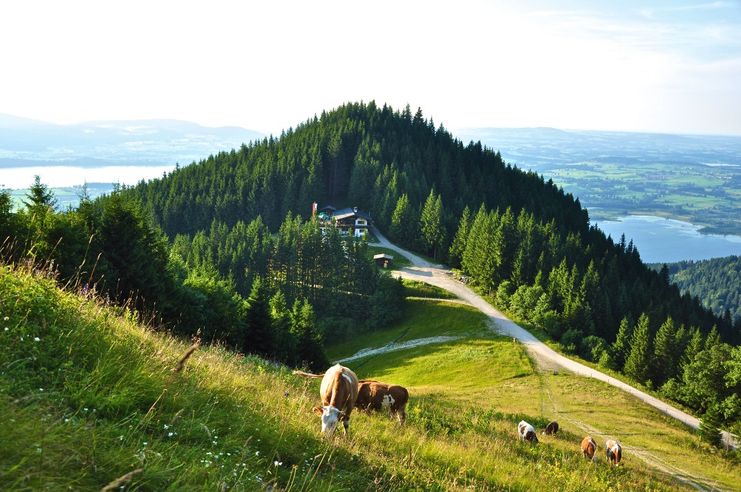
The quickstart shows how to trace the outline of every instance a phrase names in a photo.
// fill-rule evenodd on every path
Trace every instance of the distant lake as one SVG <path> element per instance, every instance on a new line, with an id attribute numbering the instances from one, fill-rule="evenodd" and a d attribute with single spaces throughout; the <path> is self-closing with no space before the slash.
<path id="1" fill-rule="evenodd" d="M 117 166 L 83 167 L 58 165 L 60 166 L 33 166 L 0 168 L 0 185 L 8 189 L 24 189 L 33 184 L 34 176 L 39 175 L 42 183 L 52 187 L 67 187 L 81 185 L 86 182 L 91 183 L 118 183 L 122 185 L 134 185 L 142 179 L 146 180 L 161 177 L 163 173 L 174 170 L 175 165 L 135 166 Z"/>
<path id="2" fill-rule="evenodd" d="M 697 260 L 734 255 L 741 255 L 741 236 L 729 235 L 705 234 L 700 233 L 701 227 L 687 222 L 653 216 L 637 215 L 624 217 L 616 221 L 600 221 L 595 224 L 606 234 L 610 235 L 615 242 L 619 241 L 622 234 L 625 234 L 626 242 L 632 239 L 640 254 L 642 260 L 649 263 L 674 262 L 684 260 Z"/>

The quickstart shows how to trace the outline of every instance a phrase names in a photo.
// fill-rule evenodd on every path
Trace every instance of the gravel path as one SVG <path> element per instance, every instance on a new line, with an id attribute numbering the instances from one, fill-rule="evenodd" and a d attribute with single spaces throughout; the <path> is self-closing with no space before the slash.
<path id="1" fill-rule="evenodd" d="M 667 403 L 606 374 L 574 361 L 558 353 L 539 340 L 529 332 L 512 321 L 468 287 L 454 278 L 451 271 L 440 265 L 433 264 L 389 242 L 375 227 L 372 232 L 380 242 L 376 244 L 395 251 L 409 259 L 414 266 L 395 271 L 393 275 L 430 284 L 448 291 L 475 307 L 488 316 L 498 333 L 518 339 L 533 357 L 548 367 L 557 366 L 582 376 L 598 379 L 623 390 L 664 413 L 695 429 L 699 428 L 700 420 Z M 738 438 L 723 431 L 723 441 L 727 446 L 738 447 Z"/>

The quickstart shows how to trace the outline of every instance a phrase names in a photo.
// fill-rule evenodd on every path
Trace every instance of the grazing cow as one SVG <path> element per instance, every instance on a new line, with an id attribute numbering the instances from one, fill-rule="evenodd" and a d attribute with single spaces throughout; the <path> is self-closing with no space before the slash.
<path id="1" fill-rule="evenodd" d="M 556 435 L 559 429 L 559 424 L 555 421 L 551 421 L 546 427 L 544 431 L 543 432 L 544 435 Z"/>
<path id="2" fill-rule="evenodd" d="M 534 427 L 530 424 L 523 420 L 518 425 L 518 433 L 520 440 L 529 442 L 533 444 L 539 443 L 537 437 Z"/>
<path id="3" fill-rule="evenodd" d="M 346 367 L 337 364 L 327 370 L 323 375 L 319 375 L 297 371 L 293 371 L 294 374 L 312 378 L 322 377 L 320 389 L 320 394 L 322 405 L 313 408 L 314 413 L 322 417 L 322 433 L 326 435 L 332 435 L 336 429 L 338 422 L 342 421 L 345 433 L 347 435 L 350 416 L 358 395 L 358 379 L 354 372 Z"/>
<path id="4" fill-rule="evenodd" d="M 617 467 L 621 460 L 622 454 L 622 450 L 621 445 L 616 441 L 611 439 L 606 441 L 606 454 L 608 462 Z"/>
<path id="5" fill-rule="evenodd" d="M 595 453 L 596 453 L 597 445 L 595 441 L 589 435 L 583 438 L 581 443 L 581 447 L 584 458 L 594 461 L 596 460 Z"/>
<path id="6" fill-rule="evenodd" d="M 367 380 L 361 380 L 359 383 L 358 397 L 355 403 L 356 407 L 362 410 L 389 410 L 391 414 L 396 416 L 401 424 L 405 423 L 406 415 L 405 408 L 408 401 L 408 392 L 406 388 L 396 385 L 391 385 L 377 381 Z"/>

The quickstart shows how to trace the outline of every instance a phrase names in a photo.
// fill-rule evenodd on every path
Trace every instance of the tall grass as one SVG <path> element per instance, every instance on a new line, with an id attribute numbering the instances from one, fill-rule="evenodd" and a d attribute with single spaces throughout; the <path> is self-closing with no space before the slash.
<path id="1" fill-rule="evenodd" d="M 516 441 L 513 426 L 523 417 L 540 426 L 545 420 L 530 392 L 538 380 L 520 347 L 507 340 L 481 335 L 482 320 L 464 306 L 432 302 L 429 307 L 460 333 L 480 334 L 447 350 L 431 346 L 409 357 L 377 359 L 361 368 L 365 375 L 380 374 L 411 386 L 412 398 L 405 427 L 380 415 L 353 413 L 349 436 L 326 440 L 319 435 L 319 421 L 310 410 L 318 401 L 318 382 L 294 377 L 287 368 L 217 347 L 201 347 L 137 323 L 137 313 L 57 289 L 53 281 L 31 270 L 0 266 L 0 467 L 0 490 L 98 490 L 112 484 L 130 490 L 545 490 L 656 490 L 687 488 L 628 456 L 624 467 L 614 469 L 585 462 L 577 452 L 580 433 L 571 429 L 534 447 Z M 429 310 L 420 308 L 407 313 L 411 328 L 422 333 L 424 323 L 416 318 Z M 475 369 L 474 377 L 451 368 L 464 363 Z"/>

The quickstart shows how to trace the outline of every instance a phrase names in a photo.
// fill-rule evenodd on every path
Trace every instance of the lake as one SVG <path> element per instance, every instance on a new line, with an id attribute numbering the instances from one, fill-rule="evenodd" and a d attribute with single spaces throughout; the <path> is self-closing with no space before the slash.
<path id="1" fill-rule="evenodd" d="M 42 183 L 46 184 L 51 187 L 64 187 L 79 186 L 86 182 L 91 183 L 118 183 L 122 185 L 134 185 L 142 179 L 146 180 L 161 177 L 164 172 L 169 172 L 175 169 L 175 165 L 130 166 L 116 165 L 112 166 L 86 167 L 56 165 L 52 166 L 32 166 L 0 168 L 0 186 L 10 189 L 25 189 L 32 185 L 35 175 L 39 175 Z"/>
<path id="2" fill-rule="evenodd" d="M 619 241 L 621 234 L 625 234 L 626 241 L 632 240 L 638 250 L 643 261 L 650 263 L 667 263 L 685 260 L 699 260 L 732 255 L 741 255 L 741 236 L 729 235 L 705 234 L 700 232 L 701 227 L 687 222 L 648 215 L 625 216 L 617 221 L 600 221 L 595 223 L 601 230 L 612 237 L 615 242 Z"/>

